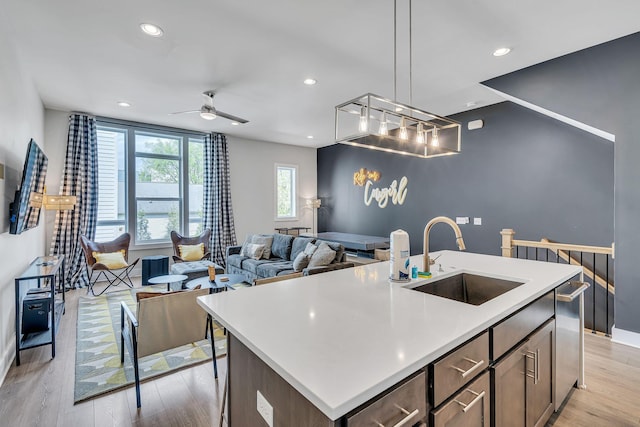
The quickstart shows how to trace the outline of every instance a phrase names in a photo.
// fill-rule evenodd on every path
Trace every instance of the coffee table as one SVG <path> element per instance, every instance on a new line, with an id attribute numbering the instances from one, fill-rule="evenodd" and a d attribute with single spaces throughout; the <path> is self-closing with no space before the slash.
<path id="1" fill-rule="evenodd" d="M 200 284 L 201 289 L 211 288 L 211 293 L 215 293 L 228 290 L 226 289 L 236 290 L 233 286 L 246 281 L 245 276 L 240 274 L 216 274 L 215 281 L 211 282 L 207 276 L 194 279 L 185 284 L 185 288 L 192 289 Z M 227 280 L 223 282 L 223 278 L 227 278 Z"/>
<path id="2" fill-rule="evenodd" d="M 171 291 L 171 283 L 182 282 L 189 277 L 185 275 L 179 275 L 171 274 L 167 275 L 158 276 L 148 279 L 148 283 L 153 284 L 162 284 L 167 283 L 167 291 Z"/>

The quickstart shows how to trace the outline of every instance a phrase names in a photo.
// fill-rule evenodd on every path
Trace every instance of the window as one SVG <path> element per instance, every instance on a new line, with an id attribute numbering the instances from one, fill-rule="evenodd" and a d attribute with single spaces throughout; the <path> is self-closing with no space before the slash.
<path id="1" fill-rule="evenodd" d="M 289 165 L 280 165 L 276 164 L 276 220 L 288 220 L 297 218 L 297 166 Z"/>
<path id="2" fill-rule="evenodd" d="M 195 235 L 202 231 L 203 136 L 189 132 L 105 119 L 98 122 L 99 201 L 96 241 L 111 240 L 126 231 L 132 234 L 134 245 L 165 244 L 170 241 L 170 231 L 175 230 L 182 234 Z"/>
<path id="3" fill-rule="evenodd" d="M 112 240 L 127 230 L 125 203 L 126 192 L 125 179 L 125 143 L 127 134 L 125 130 L 103 127 L 97 128 L 98 168 L 98 210 L 95 241 L 107 241 Z"/>

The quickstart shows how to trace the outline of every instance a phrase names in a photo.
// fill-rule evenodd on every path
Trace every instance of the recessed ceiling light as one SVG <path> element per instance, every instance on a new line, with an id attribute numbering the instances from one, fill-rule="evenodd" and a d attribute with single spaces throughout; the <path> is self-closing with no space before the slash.
<path id="1" fill-rule="evenodd" d="M 164 33 L 162 29 L 158 26 L 153 24 L 147 23 L 141 23 L 140 26 L 141 30 L 146 34 L 153 37 L 161 37 Z"/>
<path id="2" fill-rule="evenodd" d="M 317 80 L 312 78 L 307 78 L 304 80 L 304 84 L 309 85 L 315 85 L 317 82 Z"/>
<path id="3" fill-rule="evenodd" d="M 117 105 L 121 107 L 129 107 L 132 105 L 128 102 L 124 101 L 121 101 L 117 102 Z"/>
<path id="4" fill-rule="evenodd" d="M 308 135 L 307 138 L 309 139 L 313 139 L 314 138 L 313 135 Z"/>
<path id="5" fill-rule="evenodd" d="M 231 125 L 235 126 L 239 125 L 239 123 L 235 121 L 233 121 L 232 120 Z"/>
<path id="6" fill-rule="evenodd" d="M 399 107 L 396 107 L 395 110 L 396 112 L 400 112 L 403 111 L 403 108 Z"/>
<path id="7" fill-rule="evenodd" d="M 502 56 L 507 55 L 511 50 L 510 48 L 504 47 L 503 48 L 499 48 L 497 49 L 493 52 L 493 56 L 499 57 Z"/>
<path id="8" fill-rule="evenodd" d="M 471 102 L 467 102 L 466 105 L 468 107 L 476 107 L 478 105 L 476 101 L 469 101 Z"/>

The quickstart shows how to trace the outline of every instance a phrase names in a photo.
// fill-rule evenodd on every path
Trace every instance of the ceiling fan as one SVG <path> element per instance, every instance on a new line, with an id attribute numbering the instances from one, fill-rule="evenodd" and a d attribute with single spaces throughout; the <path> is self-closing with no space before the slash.
<path id="1" fill-rule="evenodd" d="M 205 97 L 205 101 L 201 108 L 197 110 L 193 110 L 170 113 L 170 115 L 184 114 L 191 113 L 200 113 L 200 117 L 206 120 L 213 120 L 217 117 L 222 117 L 230 120 L 235 122 L 243 124 L 248 123 L 248 120 L 217 110 L 216 109 L 213 104 L 213 100 L 215 95 L 215 91 L 211 90 L 210 91 L 206 91 L 201 94 Z"/>

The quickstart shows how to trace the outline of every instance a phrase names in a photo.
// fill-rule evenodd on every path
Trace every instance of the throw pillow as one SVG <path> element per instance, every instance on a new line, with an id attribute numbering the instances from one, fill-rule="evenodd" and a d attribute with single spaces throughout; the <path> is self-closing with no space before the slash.
<path id="1" fill-rule="evenodd" d="M 295 236 L 277 233 L 272 236 L 274 237 L 271 250 L 271 255 L 274 257 L 280 258 L 283 260 L 288 260 L 291 252 L 294 237 Z"/>
<path id="2" fill-rule="evenodd" d="M 303 251 L 308 243 L 313 243 L 315 239 L 311 237 L 295 237 L 293 243 L 291 252 L 289 260 L 293 262 L 299 253 Z"/>
<path id="3" fill-rule="evenodd" d="M 124 258 L 125 250 L 120 250 L 116 252 L 105 253 L 95 252 L 91 253 L 96 260 L 96 262 L 104 265 L 110 269 L 118 269 L 128 267 L 128 264 Z"/>
<path id="4" fill-rule="evenodd" d="M 246 256 L 257 260 L 261 258 L 264 252 L 265 248 L 265 246 L 261 244 L 249 243 L 247 246 L 247 251 Z"/>
<path id="5" fill-rule="evenodd" d="M 311 257 L 309 263 L 308 267 L 311 268 L 311 267 L 326 266 L 330 264 L 334 260 L 336 255 L 336 251 L 332 250 L 325 242 L 322 242 L 315 251 Z"/>
<path id="6" fill-rule="evenodd" d="M 310 256 L 303 252 L 300 252 L 293 262 L 293 269 L 297 272 L 301 271 L 308 266 L 310 260 Z"/>
<path id="7" fill-rule="evenodd" d="M 317 250 L 318 246 L 317 246 L 312 243 L 308 243 L 305 248 L 304 251 L 304 253 L 310 257 L 314 254 L 313 253 Z"/>
<path id="8" fill-rule="evenodd" d="M 340 262 L 341 262 L 345 252 L 345 249 L 343 245 L 339 243 L 330 241 L 326 241 L 327 245 L 333 250 L 337 252 L 336 253 L 335 261 Z"/>
<path id="9" fill-rule="evenodd" d="M 246 238 L 242 245 L 241 252 L 240 250 L 240 255 L 245 256 L 249 256 L 247 255 L 247 251 L 246 249 L 248 244 L 250 244 L 253 237 L 253 235 L 249 234 Z"/>
<path id="10" fill-rule="evenodd" d="M 196 245 L 179 245 L 178 247 L 181 258 L 185 261 L 197 261 L 201 260 L 204 256 L 204 245 L 205 244 L 201 243 Z"/>
<path id="11" fill-rule="evenodd" d="M 251 243 L 256 244 L 264 245 L 264 250 L 262 254 L 262 259 L 269 259 L 271 256 L 271 251 L 273 240 L 273 236 L 254 235 L 252 239 Z"/>

